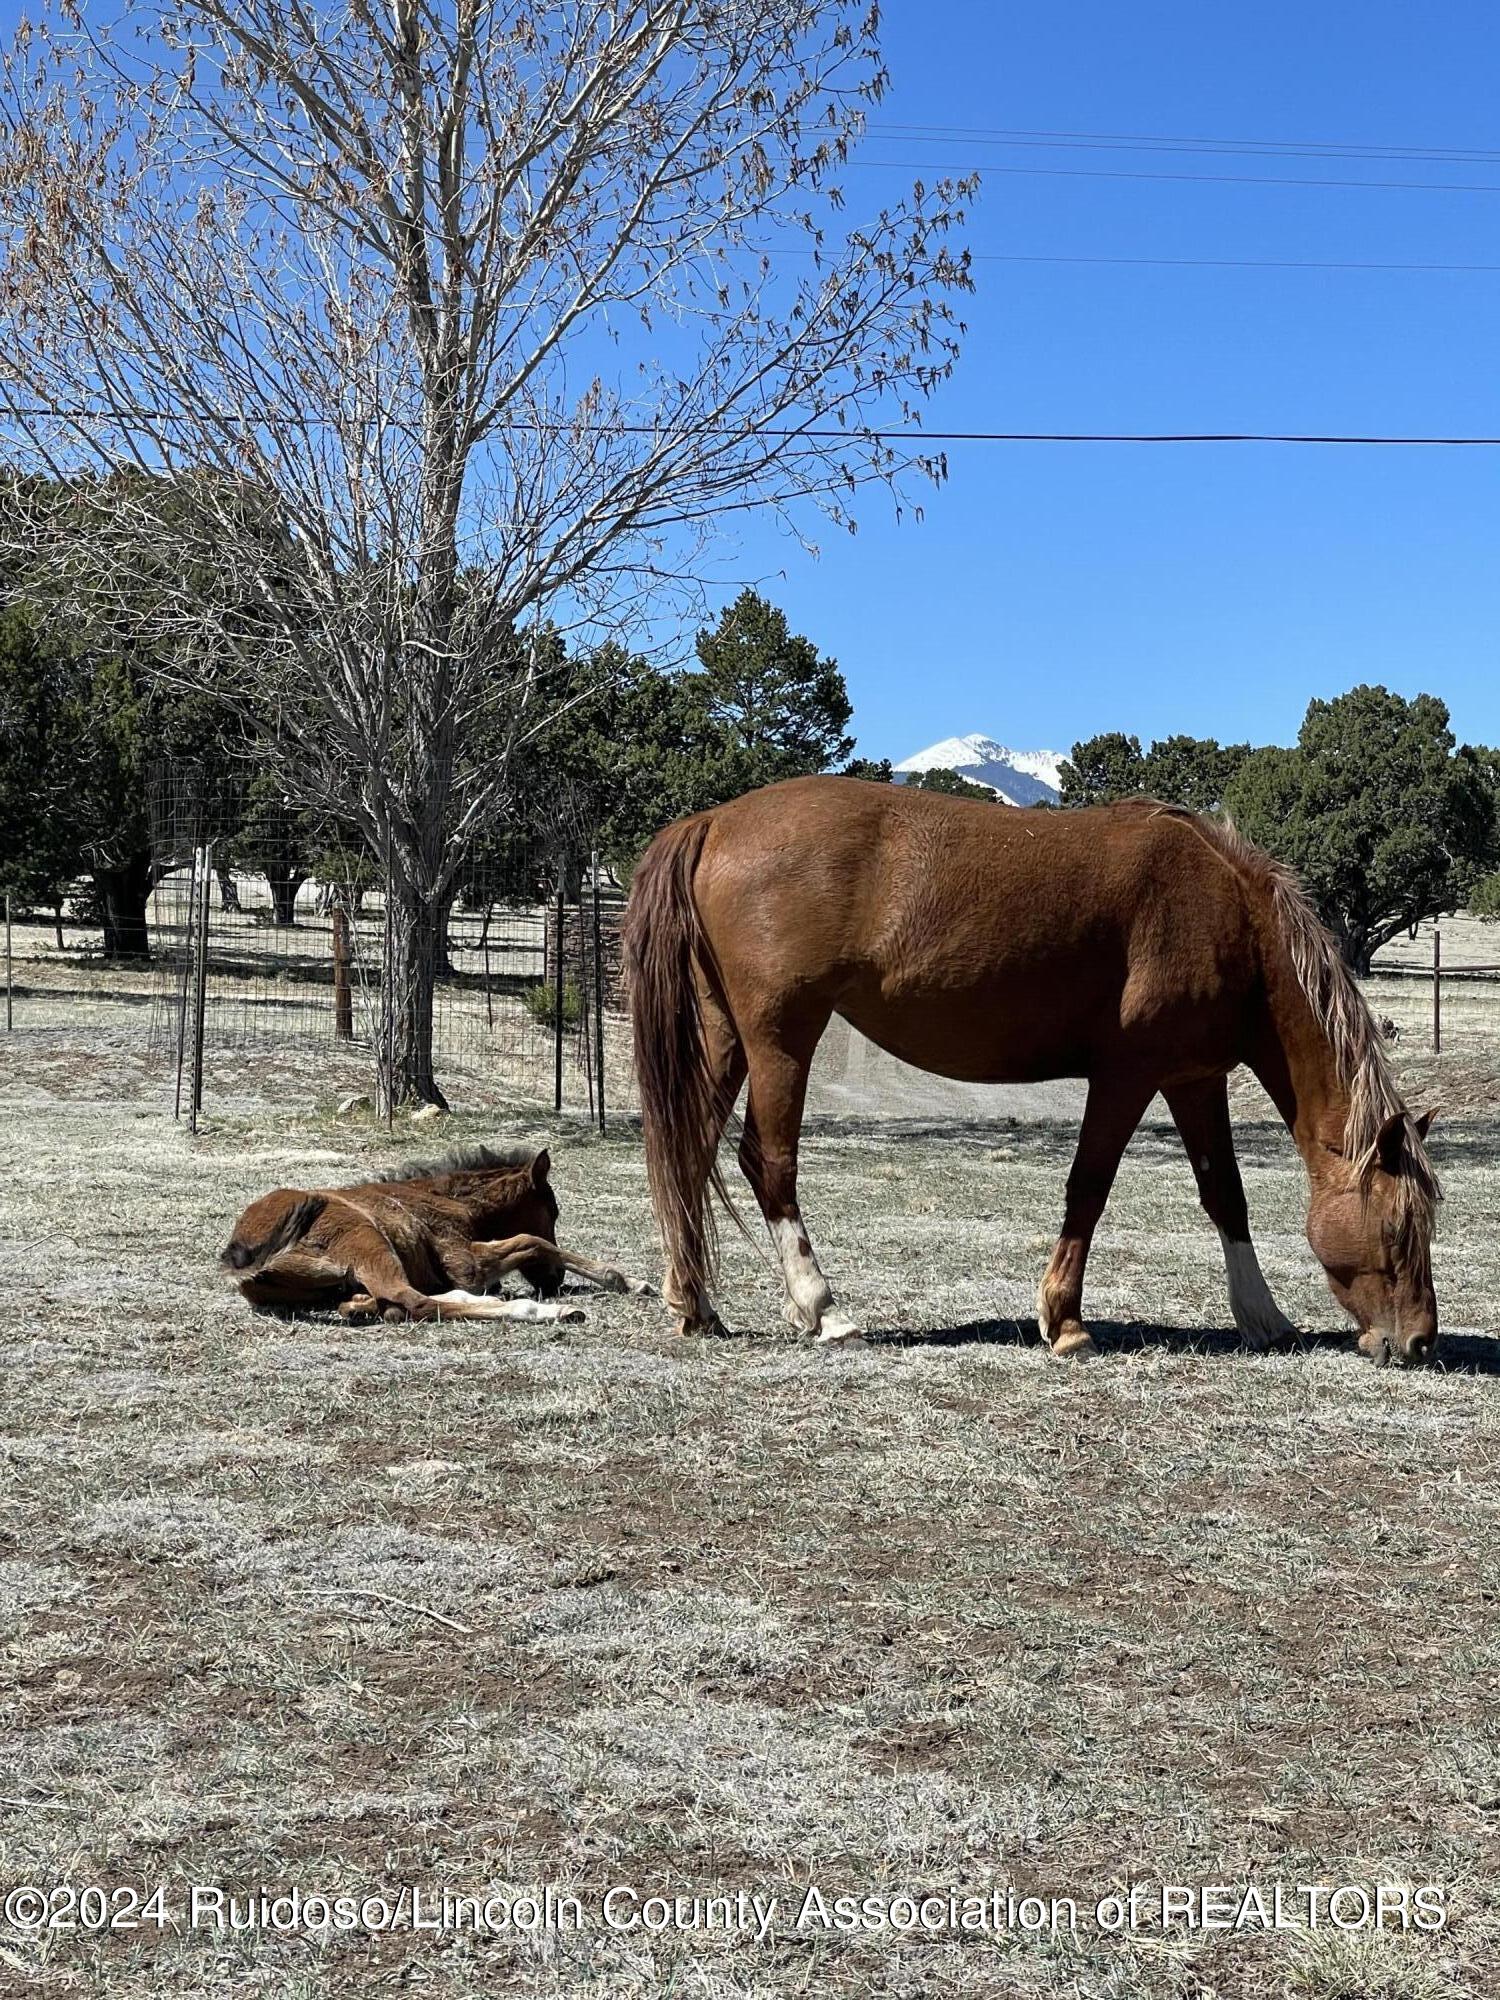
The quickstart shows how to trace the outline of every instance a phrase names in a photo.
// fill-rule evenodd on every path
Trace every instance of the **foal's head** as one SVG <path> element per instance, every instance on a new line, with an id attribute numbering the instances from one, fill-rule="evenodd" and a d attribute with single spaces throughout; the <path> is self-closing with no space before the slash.
<path id="1" fill-rule="evenodd" d="M 1362 1160 L 1341 1163 L 1317 1182 L 1307 1220 L 1307 1239 L 1326 1270 L 1333 1295 L 1360 1326 L 1360 1348 L 1378 1360 L 1410 1364 L 1433 1360 L 1438 1342 L 1437 1310 L 1432 1281 L 1430 1250 L 1437 1187 L 1422 1147 L 1433 1114 L 1412 1120 L 1404 1111 L 1386 1118 L 1369 1153 Z"/>
<path id="2" fill-rule="evenodd" d="M 279 1188 L 253 1202 L 237 1219 L 231 1236 L 220 1256 L 220 1268 L 236 1276 L 261 1267 L 281 1251 L 297 1243 L 326 1207 L 325 1197 L 297 1189 Z"/>

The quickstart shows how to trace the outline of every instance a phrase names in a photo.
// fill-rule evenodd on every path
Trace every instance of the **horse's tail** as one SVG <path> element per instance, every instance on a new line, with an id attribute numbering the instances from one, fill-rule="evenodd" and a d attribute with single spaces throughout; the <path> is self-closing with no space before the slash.
<path id="1" fill-rule="evenodd" d="M 640 1094 L 648 1182 L 669 1273 L 683 1294 L 669 1301 L 691 1318 L 696 1316 L 698 1295 L 710 1289 L 717 1275 L 717 1235 L 708 1199 L 710 1187 L 730 1207 L 717 1164 L 716 1083 L 708 1061 L 697 974 L 712 971 L 712 957 L 693 895 L 693 879 L 709 825 L 707 813 L 670 825 L 655 837 L 634 874 L 624 934 L 636 1073 Z"/>

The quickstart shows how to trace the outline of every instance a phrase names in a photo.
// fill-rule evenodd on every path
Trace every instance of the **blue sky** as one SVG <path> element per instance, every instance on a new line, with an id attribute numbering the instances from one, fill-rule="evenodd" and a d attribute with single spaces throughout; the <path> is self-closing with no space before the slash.
<path id="1" fill-rule="evenodd" d="M 846 672 L 862 752 L 897 757 L 951 732 L 984 729 L 1020 747 L 1060 747 L 1103 728 L 1291 741 L 1309 698 L 1370 680 L 1447 699 L 1461 739 L 1500 743 L 1500 451 L 978 445 L 952 449 L 950 484 L 926 500 L 926 521 L 894 523 L 878 495 L 865 496 L 857 538 L 824 536 L 817 562 L 771 531 L 743 538 L 734 567 L 763 586 Z M 893 85 L 875 124 L 1494 151 L 1491 161 L 1362 160 L 1018 146 L 872 132 L 868 160 L 1308 179 L 1487 183 L 1500 190 L 1500 14 L 1476 0 L 1436 8 L 1262 1 L 1256 7 L 890 0 L 884 32 Z M 929 411 L 932 428 L 1018 430 L 1270 430 L 1500 434 L 1500 273 L 1192 268 L 980 262 L 961 369 Z M 1038 256 L 1277 259 L 1500 265 L 1500 194 L 991 173 L 966 234 L 975 252 Z M 850 212 L 889 194 L 912 170 L 867 166 L 848 173 Z"/>
<path id="2" fill-rule="evenodd" d="M 893 86 L 845 183 L 851 220 L 898 194 L 917 171 L 986 170 L 966 240 L 979 259 L 962 364 L 927 413 L 931 429 L 1500 433 L 1500 15 L 1489 0 L 1417 8 L 1408 0 L 1268 0 L 1234 8 L 1164 0 L 886 0 L 884 38 Z M 896 758 L 951 733 L 984 729 L 1019 747 L 1060 748 L 1104 728 L 1290 742 L 1310 699 L 1368 680 L 1445 697 L 1461 739 L 1500 744 L 1500 450 L 955 444 L 949 484 L 898 524 L 880 493 L 863 495 L 857 538 L 809 522 L 824 552 L 814 561 L 768 520 L 737 529 L 710 602 L 753 580 L 845 670 L 861 752 Z M 1006 142 L 978 135 L 1017 132 L 1221 141 L 1217 151 Z M 1490 152 L 1489 160 L 1315 157 L 1317 147 Z M 1493 265 L 1484 271 L 1273 268 L 1277 264 Z M 1007 258 L 1246 260 L 1242 265 L 1020 261 Z M 1284 185 L 1307 182 L 1437 182 L 1433 187 Z M 19 8 L 0 0 L 0 28 L 10 33 Z"/>

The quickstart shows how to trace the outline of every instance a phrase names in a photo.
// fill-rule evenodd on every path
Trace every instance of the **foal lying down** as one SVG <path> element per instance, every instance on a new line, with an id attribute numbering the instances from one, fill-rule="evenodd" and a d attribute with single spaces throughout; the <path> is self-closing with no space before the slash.
<path id="1" fill-rule="evenodd" d="M 555 1300 L 567 1272 L 575 1273 L 610 1291 L 648 1293 L 652 1287 L 556 1246 L 557 1201 L 550 1184 L 546 1150 L 466 1148 L 432 1162 L 414 1162 L 376 1180 L 338 1189 L 277 1189 L 251 1204 L 239 1217 L 219 1262 L 252 1306 L 271 1311 L 337 1307 L 342 1318 L 559 1320 L 582 1318 L 581 1308 Z M 503 1299 L 486 1295 L 513 1271 L 531 1286 L 539 1297 Z"/>

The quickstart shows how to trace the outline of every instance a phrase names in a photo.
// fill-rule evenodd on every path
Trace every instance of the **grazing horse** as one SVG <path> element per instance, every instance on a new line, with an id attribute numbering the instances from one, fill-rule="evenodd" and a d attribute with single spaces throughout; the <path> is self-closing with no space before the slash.
<path id="1" fill-rule="evenodd" d="M 486 1297 L 487 1289 L 515 1270 L 541 1295 L 555 1295 L 569 1270 L 613 1291 L 645 1292 L 651 1288 L 556 1246 L 557 1205 L 547 1151 L 475 1147 L 454 1152 L 435 1162 L 413 1162 L 369 1183 L 316 1190 L 279 1188 L 252 1203 L 240 1216 L 219 1262 L 253 1306 L 272 1311 L 336 1306 L 346 1320 L 383 1314 L 388 1320 L 450 1318 L 543 1320 L 582 1317 L 578 1309 L 551 1302 Z"/>
<path id="2" fill-rule="evenodd" d="M 1157 1091 L 1163 1095 L 1189 1155 L 1203 1205 L 1222 1237 L 1234 1323 L 1256 1345 L 1292 1330 L 1273 1302 L 1253 1250 L 1228 1113 L 1227 1073 L 1248 1063 L 1291 1131 L 1309 1178 L 1308 1238 L 1370 1355 L 1407 1362 L 1431 1357 L 1438 1337 L 1429 1252 L 1438 1188 L 1424 1145 L 1429 1118 L 1407 1114 L 1367 1005 L 1294 875 L 1221 822 L 1145 799 L 1076 811 L 1034 812 L 838 776 L 779 783 L 665 828 L 635 873 L 625 935 L 649 1181 L 668 1266 L 664 1291 L 685 1332 L 717 1325 L 709 1296 L 716 1252 L 707 1188 L 724 1197 L 717 1143 L 748 1075 L 740 1159 L 779 1252 L 792 1323 L 828 1341 L 858 1337 L 859 1329 L 836 1310 L 797 1203 L 797 1145 L 811 1060 L 833 1012 L 899 1059 L 952 1078 L 1001 1084 L 1080 1076 L 1089 1087 L 1060 1236 L 1038 1293 L 1039 1328 L 1056 1354 L 1090 1351 L 1082 1310 L 1084 1263 L 1125 1146 Z"/>

